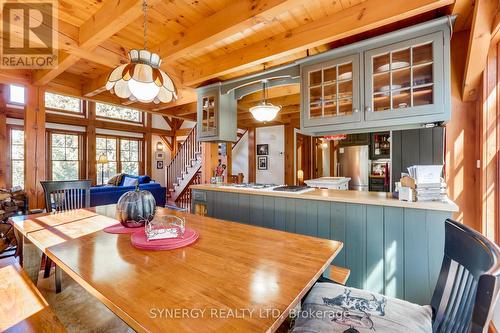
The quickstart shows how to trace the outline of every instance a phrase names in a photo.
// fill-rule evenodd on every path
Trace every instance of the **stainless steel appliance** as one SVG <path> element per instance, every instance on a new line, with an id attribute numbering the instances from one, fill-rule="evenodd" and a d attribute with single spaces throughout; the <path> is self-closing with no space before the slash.
<path id="1" fill-rule="evenodd" d="M 337 168 L 338 176 L 350 178 L 349 186 L 349 190 L 368 191 L 369 187 L 369 174 L 370 170 L 369 157 L 369 145 L 364 145 L 362 146 L 356 146 L 340 147 L 338 150 L 338 159 Z"/>

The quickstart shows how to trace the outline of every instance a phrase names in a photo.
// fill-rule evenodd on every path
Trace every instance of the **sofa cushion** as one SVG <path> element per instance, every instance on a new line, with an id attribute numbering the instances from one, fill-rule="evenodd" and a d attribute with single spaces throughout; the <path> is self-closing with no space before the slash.
<path id="1" fill-rule="evenodd" d="M 298 315 L 293 329 L 293 333 L 306 332 L 353 332 L 368 333 L 377 332 L 392 333 L 401 332 L 428 333 L 432 332 L 432 311 L 430 306 L 422 306 L 405 301 L 388 297 L 367 291 L 343 286 L 332 283 L 325 283 L 317 282 L 306 298 Z"/>
<path id="2" fill-rule="evenodd" d="M 151 180 L 150 176 L 146 175 L 140 175 L 142 176 L 138 176 L 139 184 L 146 184 L 151 182 Z"/>
<path id="3" fill-rule="evenodd" d="M 133 177 L 127 176 L 122 177 L 124 178 L 122 184 L 123 187 L 131 186 L 135 186 L 138 182 L 138 179 Z"/>

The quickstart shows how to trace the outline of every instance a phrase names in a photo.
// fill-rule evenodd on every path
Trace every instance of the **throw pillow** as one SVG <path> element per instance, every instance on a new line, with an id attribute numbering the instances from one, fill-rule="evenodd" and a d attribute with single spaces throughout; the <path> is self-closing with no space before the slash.
<path id="1" fill-rule="evenodd" d="M 129 186 L 136 186 L 138 179 L 130 177 L 125 176 L 123 183 L 123 185 L 124 187 Z"/>
<path id="2" fill-rule="evenodd" d="M 422 306 L 405 301 L 358 289 L 330 283 L 316 283 L 306 298 L 298 315 L 294 328 L 293 333 L 329 332 L 334 333 L 350 332 L 369 333 L 375 332 L 394 333 L 406 332 L 419 333 L 432 333 L 432 311 L 430 306 Z"/>
<path id="3" fill-rule="evenodd" d="M 120 183 L 124 174 L 121 173 L 114 176 L 108 180 L 108 185 L 119 186 Z"/>

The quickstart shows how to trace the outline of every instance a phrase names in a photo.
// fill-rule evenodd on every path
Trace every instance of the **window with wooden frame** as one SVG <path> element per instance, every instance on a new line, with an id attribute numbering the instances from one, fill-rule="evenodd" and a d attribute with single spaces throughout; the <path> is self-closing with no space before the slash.
<path id="1" fill-rule="evenodd" d="M 124 173 L 132 175 L 139 175 L 144 169 L 143 147 L 142 149 L 143 141 L 140 139 L 125 137 L 103 136 L 96 136 L 96 161 L 103 155 L 107 157 L 108 163 L 96 165 L 97 183 L 99 185 L 106 184 L 110 178 L 119 173 Z"/>
<path id="2" fill-rule="evenodd" d="M 95 105 L 95 109 L 96 117 L 101 119 L 114 120 L 132 123 L 139 124 L 144 124 L 143 112 L 133 109 L 119 106 L 115 105 L 107 104 L 96 102 Z"/>
<path id="3" fill-rule="evenodd" d="M 102 164 L 98 164 L 96 169 L 97 173 L 97 184 L 100 185 L 106 184 L 108 180 L 112 177 L 117 174 L 117 143 L 118 139 L 113 137 L 96 137 L 96 160 L 99 160 L 100 156 L 103 155 L 107 157 L 108 163 Z"/>
<path id="4" fill-rule="evenodd" d="M 83 135 L 75 132 L 49 131 L 48 134 L 48 146 L 49 150 L 48 154 L 49 160 L 48 166 L 49 176 L 51 180 L 75 180 L 82 179 L 84 171 L 82 166 L 83 162 L 82 158 L 83 154 L 82 149 Z"/>
<path id="5" fill-rule="evenodd" d="M 9 164 L 10 186 L 13 187 L 20 186 L 18 187 L 24 188 L 25 175 L 25 162 L 24 155 L 25 157 L 24 142 L 24 130 L 20 127 L 10 127 L 9 130 Z"/>
<path id="6" fill-rule="evenodd" d="M 120 156 L 121 172 L 132 175 L 138 175 L 140 167 L 140 160 L 139 156 L 140 152 L 140 147 L 139 149 L 140 144 L 139 140 L 133 139 L 120 139 Z"/>
<path id="7" fill-rule="evenodd" d="M 49 92 L 45 92 L 45 106 L 47 110 L 51 111 L 65 112 L 75 114 L 83 114 L 83 104 L 82 100 L 74 97 L 66 96 Z"/>
<path id="8" fill-rule="evenodd" d="M 8 104 L 20 105 L 24 105 L 25 103 L 25 87 L 20 85 L 13 84 L 9 84 L 9 89 Z"/>

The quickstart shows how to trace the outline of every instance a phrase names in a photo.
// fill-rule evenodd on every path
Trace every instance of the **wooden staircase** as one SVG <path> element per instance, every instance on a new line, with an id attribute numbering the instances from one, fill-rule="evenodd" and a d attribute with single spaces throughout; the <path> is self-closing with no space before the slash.
<path id="1" fill-rule="evenodd" d="M 201 167 L 201 143 L 197 141 L 197 126 L 194 126 L 181 146 L 178 150 L 176 155 L 172 159 L 166 170 L 166 176 L 167 198 L 169 202 L 176 202 L 189 187 L 192 181 L 197 175 Z"/>

